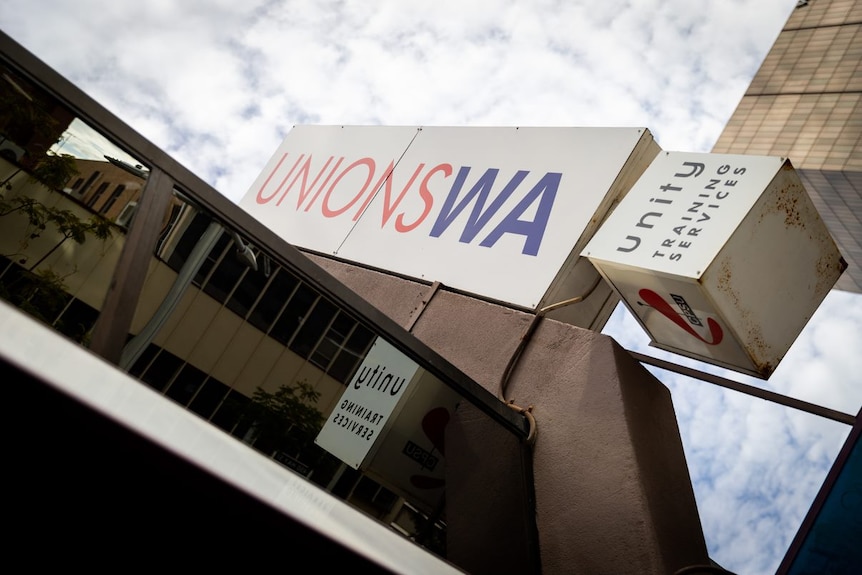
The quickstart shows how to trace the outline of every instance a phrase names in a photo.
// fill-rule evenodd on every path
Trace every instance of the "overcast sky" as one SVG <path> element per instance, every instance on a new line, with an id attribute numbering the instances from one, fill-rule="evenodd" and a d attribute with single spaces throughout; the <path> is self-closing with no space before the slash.
<path id="1" fill-rule="evenodd" d="M 664 150 L 709 152 L 797 0 L 684 0 L 526 1 L 470 0 L 426 2 L 376 0 L 370 1 L 156 0 L 144 2 L 5 0 L 0 4 L 0 28 L 234 201 L 239 201 L 286 133 L 296 124 L 353 124 L 487 126 L 619 126 L 648 128 Z M 715 561 L 741 574 L 771 574 L 778 565 L 850 427 L 664 372 L 656 372 L 672 391 L 709 550 Z M 833 291 L 768 383 L 732 377 L 855 415 L 862 403 L 862 297 Z M 606 329 L 627 348 L 670 357 L 647 346 L 648 339 L 625 311 L 618 310 Z"/>

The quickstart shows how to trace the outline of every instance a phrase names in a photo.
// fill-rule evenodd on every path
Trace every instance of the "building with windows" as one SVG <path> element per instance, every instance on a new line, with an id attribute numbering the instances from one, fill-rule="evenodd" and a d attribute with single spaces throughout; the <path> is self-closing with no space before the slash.
<path id="1" fill-rule="evenodd" d="M 715 145 L 712 152 L 783 156 L 790 158 L 849 265 L 835 288 L 862 294 L 862 154 L 859 147 L 862 134 L 862 39 L 862 4 L 853 0 L 812 0 L 798 3 Z"/>
<path id="2" fill-rule="evenodd" d="M 316 414 L 328 413 L 374 338 L 373 332 L 289 268 L 279 265 L 259 248 L 253 249 L 182 195 L 172 195 L 155 228 L 158 233 L 134 318 L 127 334 L 135 354 L 123 356 L 124 368 L 158 392 L 308 478 L 349 500 L 366 512 L 414 535 L 423 513 L 372 479 L 338 469 L 338 463 L 313 444 L 313 438 L 299 428 L 281 438 L 256 432 L 245 413 L 258 388 L 274 391 L 288 384 L 302 385 Z M 75 115 L 19 71 L 6 66 L 2 76 L 7 87 L 2 129 L 22 143 L 24 154 L 0 158 L 0 178 L 5 182 L 0 207 L 0 293 L 4 299 L 74 340 L 88 345 L 150 172 L 114 158 L 72 158 L 63 188 L 39 180 L 31 166 L 51 147 L 21 134 L 40 134 L 46 130 L 26 125 L 12 112 L 26 108 L 28 117 L 46 120 L 56 141 L 71 125 Z M 186 272 L 194 266 L 187 284 L 175 291 L 179 272 Z M 175 295 L 170 312 L 165 305 L 166 292 Z M 167 326 L 157 325 L 152 317 L 157 311 Z M 103 140 L 99 149 L 112 147 Z"/>
<path id="3" fill-rule="evenodd" d="M 76 174 L 69 182 L 67 189 L 69 194 L 106 219 L 113 221 L 123 227 L 128 227 L 132 217 L 145 181 L 145 174 L 138 174 L 130 171 L 117 161 L 76 159 L 75 164 Z"/>
<path id="4" fill-rule="evenodd" d="M 834 288 L 862 294 L 862 3 L 854 0 L 802 0 L 794 9 L 715 145 L 712 152 L 788 156 L 849 265 Z M 860 482 L 862 450 L 859 445 L 860 427 L 857 421 L 779 568 L 778 573 L 853 572 L 862 560 L 851 537 L 844 535 L 855 531 L 853 513 L 846 505 L 850 485 Z"/>

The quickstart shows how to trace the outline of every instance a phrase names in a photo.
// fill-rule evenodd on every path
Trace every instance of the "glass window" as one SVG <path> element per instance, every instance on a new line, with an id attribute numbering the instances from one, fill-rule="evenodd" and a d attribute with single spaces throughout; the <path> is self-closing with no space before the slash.
<path id="1" fill-rule="evenodd" d="M 97 188 L 87 202 L 87 206 L 92 208 L 95 204 L 101 197 L 101 196 L 108 187 L 110 182 L 102 182 Z"/>
<path id="2" fill-rule="evenodd" d="M 88 335 L 92 329 L 98 316 L 98 311 L 80 300 L 73 298 L 54 324 L 56 329 L 68 337 L 80 343 L 85 343 Z"/>
<path id="3" fill-rule="evenodd" d="M 215 245 L 201 265 L 194 279 L 194 283 L 199 286 L 203 284 L 210 272 L 223 255 L 225 249 L 230 241 L 228 234 L 222 234 L 219 238 Z"/>
<path id="4" fill-rule="evenodd" d="M 192 251 L 211 222 L 211 218 L 204 213 L 196 212 L 186 225 L 185 229 L 180 231 L 179 237 L 167 258 L 168 265 L 178 272 L 188 258 Z M 175 205 L 167 224 L 156 252 L 161 254 L 163 248 L 168 242 L 168 235 L 179 225 L 178 221 L 187 205 Z"/>
<path id="5" fill-rule="evenodd" d="M 205 418 L 209 418 L 213 413 L 220 403 L 226 396 L 230 390 L 226 385 L 213 378 L 209 378 L 189 405 L 189 409 Z"/>
<path id="6" fill-rule="evenodd" d="M 167 391 L 166 395 L 182 405 L 188 405 L 208 375 L 206 373 L 190 364 L 185 364 L 181 370 L 176 376 Z"/>
<path id="7" fill-rule="evenodd" d="M 352 376 L 356 368 L 365 355 L 374 338 L 374 333 L 361 324 L 357 324 L 353 332 L 348 339 L 346 344 L 338 353 L 335 359 L 330 366 L 328 372 L 332 377 L 341 382 L 346 384 Z"/>
<path id="8" fill-rule="evenodd" d="M 106 160 L 107 155 L 134 160 L 102 134 L 77 118 L 75 113 L 30 78 L 20 74 L 11 66 L 0 64 L 0 176 L 0 297 L 78 342 L 87 342 L 107 293 L 114 269 L 125 244 L 125 231 L 95 211 L 94 206 L 119 180 L 130 181 L 136 179 Z M 144 178 L 137 178 L 137 198 L 142 190 Z"/>
<path id="9" fill-rule="evenodd" d="M 258 270 L 248 269 L 239 284 L 234 291 L 227 303 L 227 307 L 238 315 L 244 318 L 264 289 L 272 274 L 266 275 L 262 260 L 261 253 L 258 251 L 255 255 L 258 261 Z"/>
<path id="10" fill-rule="evenodd" d="M 243 437 L 248 431 L 250 426 L 246 425 L 237 426 L 240 422 L 240 417 L 250 400 L 250 398 L 234 390 L 230 390 L 222 403 L 218 406 L 217 410 L 210 420 L 212 423 L 223 430 L 236 436 Z"/>
<path id="11" fill-rule="evenodd" d="M 282 268 L 275 272 L 263 295 L 256 304 L 248 319 L 250 323 L 265 333 L 269 330 L 286 301 L 290 299 L 299 281 L 293 274 Z"/>
<path id="12" fill-rule="evenodd" d="M 99 211 L 103 214 L 107 214 L 111 209 L 125 190 L 125 185 L 119 184 L 114 190 L 109 198 L 105 203 Z"/>
<path id="13" fill-rule="evenodd" d="M 224 303 L 242 276 L 248 268 L 236 255 L 235 246 L 231 240 L 226 251 L 204 286 L 204 291 L 218 301 Z"/>
<path id="14" fill-rule="evenodd" d="M 135 377 L 140 377 L 150 364 L 160 350 L 160 348 L 154 344 L 150 343 L 135 362 L 128 372 Z"/>
<path id="15" fill-rule="evenodd" d="M 0 262 L 2 269 L 0 273 L 0 297 L 6 300 L 37 319 L 49 325 L 55 325 L 61 321 L 61 315 L 71 298 L 66 289 L 62 278 L 53 272 L 50 268 L 38 270 L 33 266 L 24 267 L 14 261 L 4 257 Z"/>
<path id="16" fill-rule="evenodd" d="M 356 324 L 354 320 L 343 312 L 339 312 L 327 331 L 325 336 L 319 343 L 314 351 L 309 358 L 311 362 L 325 370 L 328 370 L 330 364 L 341 348 L 350 333 Z"/>
<path id="17" fill-rule="evenodd" d="M 316 346 L 335 315 L 337 311 L 337 307 L 332 303 L 327 300 L 320 298 L 311 312 L 305 319 L 302 326 L 289 345 L 290 349 L 302 357 L 307 358 Z"/>
<path id="18" fill-rule="evenodd" d="M 395 494 L 367 476 L 362 476 L 357 485 L 354 487 L 351 501 L 360 504 L 361 507 L 379 517 L 389 512 L 398 498 Z"/>
<path id="19" fill-rule="evenodd" d="M 183 362 L 180 358 L 165 350 L 161 350 L 143 374 L 142 380 L 158 391 L 163 391 L 169 384 Z"/>
<path id="20" fill-rule="evenodd" d="M 290 342 L 305 316 L 317 298 L 318 293 L 305 284 L 301 284 L 295 291 L 293 295 L 269 334 L 278 341 L 286 345 Z"/>
<path id="21" fill-rule="evenodd" d="M 98 171 L 94 171 L 88 178 L 87 180 L 79 191 L 79 193 L 83 195 L 95 181 L 99 177 L 100 173 Z M 87 203 L 91 206 L 92 204 Z"/>

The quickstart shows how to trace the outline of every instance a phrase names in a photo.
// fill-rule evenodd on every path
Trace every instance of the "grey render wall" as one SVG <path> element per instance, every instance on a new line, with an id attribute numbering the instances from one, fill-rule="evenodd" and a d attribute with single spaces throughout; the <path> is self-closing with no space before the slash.
<path id="1" fill-rule="evenodd" d="M 608 336 L 544 318 L 527 344 L 509 380 L 506 398 L 523 407 L 531 406 L 539 429 L 532 454 L 541 573 L 671 573 L 688 566 L 709 562 L 669 390 Z M 506 366 L 533 318 L 531 314 L 442 289 L 434 291 L 427 285 L 315 255 L 309 255 L 318 264 L 386 314 L 412 331 L 417 337 L 496 396 Z M 521 530 L 519 525 L 500 525 L 500 521 L 519 521 L 517 512 L 504 519 L 488 511 L 489 494 L 500 493 L 499 505 L 520 505 L 505 486 L 486 484 L 474 493 L 447 493 L 451 552 L 476 572 L 500 573 L 499 566 L 488 558 L 507 551 L 504 534 Z M 517 477 L 519 463 L 515 449 L 488 450 L 488 461 L 474 460 L 473 465 L 505 470 L 496 457 L 509 457 L 512 481 Z M 447 470 L 447 481 L 460 485 L 469 484 L 457 475 L 472 472 L 463 468 Z M 460 534 L 471 533 L 469 546 L 451 540 Z M 505 482 L 506 474 L 501 471 L 492 475 Z"/>

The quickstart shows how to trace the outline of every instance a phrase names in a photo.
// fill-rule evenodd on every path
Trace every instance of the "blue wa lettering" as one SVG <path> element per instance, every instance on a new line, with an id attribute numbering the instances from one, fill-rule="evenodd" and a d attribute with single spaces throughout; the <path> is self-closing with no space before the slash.
<path id="1" fill-rule="evenodd" d="M 471 243 L 517 189 L 530 172 L 524 170 L 518 171 L 486 208 L 487 203 L 499 171 L 495 168 L 488 169 L 456 205 L 462 188 L 471 168 L 465 166 L 460 169 L 455 181 L 431 230 L 430 237 L 439 237 L 466 207 L 470 202 L 474 202 L 472 210 L 459 239 L 463 243 Z M 528 191 L 521 200 L 479 244 L 484 247 L 492 247 L 504 234 L 508 233 L 525 236 L 525 242 L 522 254 L 537 256 L 545 232 L 562 175 L 558 173 L 546 173 L 539 182 Z M 538 205 L 533 220 L 520 219 L 536 201 Z"/>

